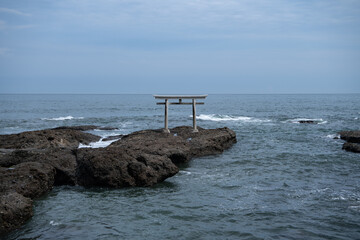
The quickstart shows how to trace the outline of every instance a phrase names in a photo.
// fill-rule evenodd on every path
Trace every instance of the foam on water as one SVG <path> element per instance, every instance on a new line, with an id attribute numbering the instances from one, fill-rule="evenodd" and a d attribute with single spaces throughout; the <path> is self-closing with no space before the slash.
<path id="1" fill-rule="evenodd" d="M 84 119 L 84 117 L 80 117 L 66 116 L 67 117 L 63 117 L 47 118 L 41 118 L 41 120 L 52 121 L 58 121 L 71 120 Z"/>
<path id="2" fill-rule="evenodd" d="M 289 119 L 283 122 L 286 123 L 293 123 L 298 124 L 303 121 L 312 121 L 317 124 L 325 124 L 328 122 L 326 121 L 321 118 L 296 118 L 294 119 Z"/>
<path id="3" fill-rule="evenodd" d="M 108 146 L 112 143 L 120 139 L 116 139 L 107 141 L 103 141 L 104 137 L 99 140 L 100 141 L 95 142 L 91 142 L 89 145 L 85 145 L 80 143 L 78 147 L 79 148 L 104 148 Z"/>
<path id="4" fill-rule="evenodd" d="M 253 123 L 266 122 L 270 122 L 270 120 L 266 119 L 259 119 L 251 117 L 243 116 L 233 116 L 229 115 L 211 114 L 201 114 L 195 118 L 201 120 L 210 121 L 214 121 L 218 122 L 223 121 L 229 121 L 244 122 Z M 192 118 L 192 115 L 191 116 Z"/>
<path id="5" fill-rule="evenodd" d="M 56 222 L 52 220 L 52 221 L 49 222 L 50 225 L 55 226 L 59 225 L 61 223 Z"/>
<path id="6" fill-rule="evenodd" d="M 339 139 L 340 138 L 340 134 L 336 133 L 334 134 L 330 134 L 325 137 L 329 138 L 334 139 Z"/>

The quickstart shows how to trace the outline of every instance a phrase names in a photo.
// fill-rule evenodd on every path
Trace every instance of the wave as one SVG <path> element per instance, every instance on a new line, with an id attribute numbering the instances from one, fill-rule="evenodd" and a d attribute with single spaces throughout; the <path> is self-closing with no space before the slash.
<path id="1" fill-rule="evenodd" d="M 52 121 L 58 121 L 71 120 L 76 119 L 74 120 L 79 119 L 84 119 L 84 117 L 79 117 L 67 116 L 65 117 L 49 118 L 41 118 L 41 120 Z"/>
<path id="2" fill-rule="evenodd" d="M 307 118 L 297 118 L 293 119 L 289 119 L 283 122 L 288 123 L 293 123 L 297 124 L 302 123 L 306 123 L 321 124 L 325 124 L 328 122 L 326 121 L 321 118 L 313 118 L 315 119 Z"/>
<path id="3" fill-rule="evenodd" d="M 112 143 L 120 139 L 115 139 L 107 141 L 104 141 L 102 140 L 106 138 L 104 137 L 102 137 L 99 141 L 95 142 L 88 143 L 90 144 L 89 145 L 85 145 L 80 143 L 78 147 L 79 148 L 104 148 L 108 146 Z"/>
<path id="4" fill-rule="evenodd" d="M 222 115 L 216 114 L 207 114 L 209 115 L 203 114 L 198 115 L 200 116 L 195 117 L 200 120 L 211 121 L 217 121 L 215 122 L 224 121 L 228 121 L 247 122 L 269 122 L 272 120 L 267 120 L 259 119 L 251 117 L 241 116 Z"/>
<path id="5" fill-rule="evenodd" d="M 337 134 L 330 134 L 326 136 L 327 138 L 336 139 L 340 139 L 340 134 L 336 133 Z"/>

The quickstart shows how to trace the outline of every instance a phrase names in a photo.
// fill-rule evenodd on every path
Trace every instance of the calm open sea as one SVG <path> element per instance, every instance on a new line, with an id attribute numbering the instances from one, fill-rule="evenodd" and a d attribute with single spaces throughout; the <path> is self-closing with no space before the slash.
<path id="1" fill-rule="evenodd" d="M 194 159 L 175 176 L 153 187 L 118 189 L 73 187 L 69 186 L 56 187 L 47 195 L 35 201 L 33 218 L 21 228 L 4 238 L 8 239 L 360 239 L 360 155 L 341 150 L 343 141 L 333 139 L 338 131 L 360 129 L 360 94 L 342 95 L 209 95 L 204 104 L 197 107 L 198 125 L 205 128 L 229 127 L 237 133 L 238 143 L 220 155 Z M 159 106 L 151 95 L 0 95 L 0 135 L 67 125 L 79 125 L 92 124 L 102 126 L 119 127 L 117 131 L 91 131 L 102 136 L 131 133 L 138 130 L 163 127 L 163 106 Z M 169 111 L 169 127 L 192 124 L 191 107 L 171 105 Z M 298 124 L 301 119 L 315 120 L 318 124 Z"/>

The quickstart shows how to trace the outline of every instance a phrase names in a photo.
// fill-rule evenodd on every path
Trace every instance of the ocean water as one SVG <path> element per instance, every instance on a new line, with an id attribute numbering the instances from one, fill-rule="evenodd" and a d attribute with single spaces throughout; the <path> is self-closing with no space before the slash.
<path id="1" fill-rule="evenodd" d="M 197 107 L 198 125 L 205 128 L 229 127 L 236 132 L 238 143 L 220 155 L 198 158 L 183 166 L 177 175 L 153 187 L 117 189 L 99 188 L 85 188 L 78 186 L 61 186 L 34 202 L 34 217 L 18 230 L 7 235 L 5 239 L 237 239 L 360 239 L 360 155 L 342 150 L 342 140 L 334 139 L 338 131 L 360 129 L 360 94 L 341 95 L 209 95 L 204 104 Z M 0 135 L 67 125 L 92 125 L 118 127 L 113 131 L 90 131 L 103 137 L 112 135 L 125 134 L 144 129 L 157 129 L 163 127 L 163 106 L 159 106 L 151 95 L 0 95 Z M 192 124 L 191 107 L 171 105 L 169 111 L 169 127 Z M 299 120 L 313 120 L 319 124 L 300 124 Z M 92 147 L 102 147 L 102 143 L 94 143 Z"/>

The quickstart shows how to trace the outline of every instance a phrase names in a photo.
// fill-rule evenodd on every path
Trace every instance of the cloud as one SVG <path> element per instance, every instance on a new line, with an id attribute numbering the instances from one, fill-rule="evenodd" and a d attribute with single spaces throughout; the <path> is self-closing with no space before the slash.
<path id="1" fill-rule="evenodd" d="M 7 8 L 0 8 L 0 12 L 9 13 L 9 14 L 13 14 L 21 16 L 31 16 L 30 14 L 26 13 L 23 12 L 18 10 Z"/>

